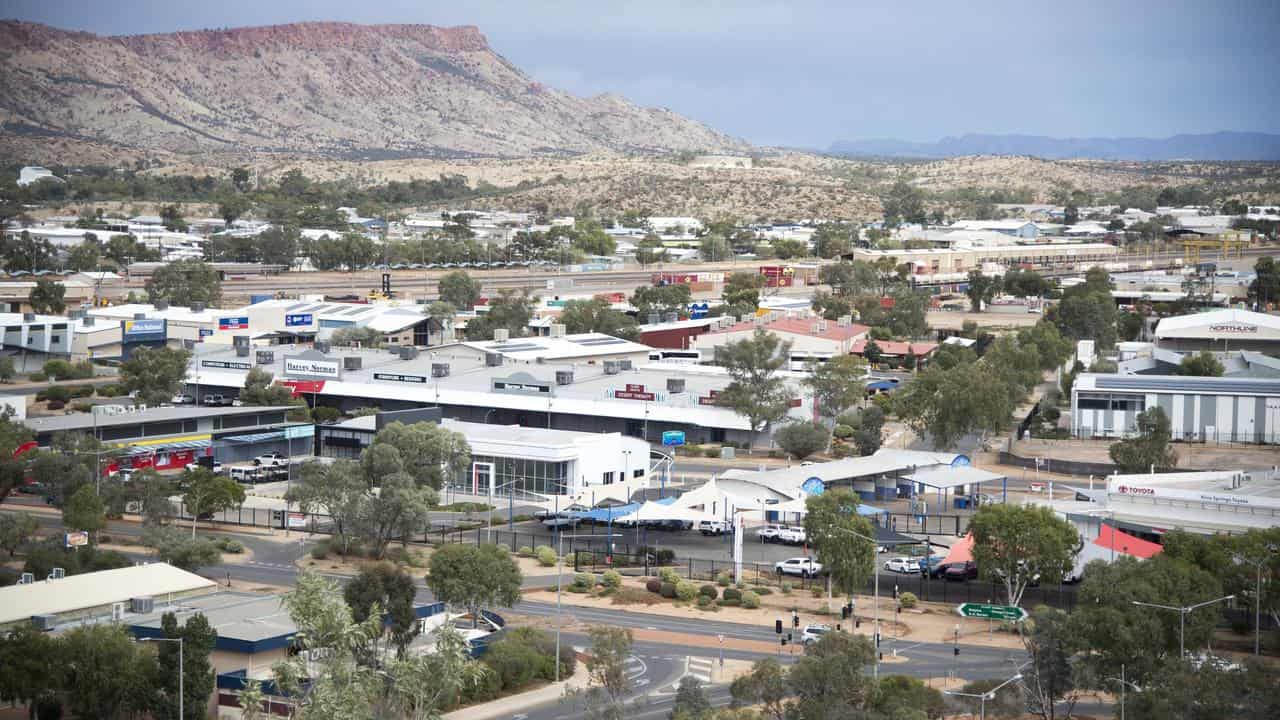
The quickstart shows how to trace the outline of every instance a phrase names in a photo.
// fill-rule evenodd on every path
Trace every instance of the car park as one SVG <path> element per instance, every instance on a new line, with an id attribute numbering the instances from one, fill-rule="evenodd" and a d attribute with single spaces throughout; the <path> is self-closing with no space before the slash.
<path id="1" fill-rule="evenodd" d="M 971 561 L 947 563 L 942 570 L 941 577 L 946 580 L 960 582 L 976 578 L 978 574 L 977 565 Z"/>
<path id="2" fill-rule="evenodd" d="M 803 578 L 814 577 L 818 575 L 822 572 L 822 565 L 810 558 L 804 557 L 792 558 L 775 563 L 775 571 L 780 575 L 791 575 L 798 576 Z"/>
<path id="3" fill-rule="evenodd" d="M 781 533 L 789 528 L 784 525 L 775 525 L 771 524 L 761 528 L 758 533 L 762 541 L 767 543 L 772 542 L 777 542 Z"/>
<path id="4" fill-rule="evenodd" d="M 271 468 L 272 467 L 287 466 L 289 463 L 289 458 L 278 452 L 271 452 L 255 457 L 253 460 L 254 465 Z"/>
<path id="5" fill-rule="evenodd" d="M 802 528 L 792 527 L 788 527 L 781 531 L 778 536 L 778 541 L 785 544 L 794 545 L 803 545 L 807 539 L 806 531 Z"/>
<path id="6" fill-rule="evenodd" d="M 903 573 L 914 573 L 920 570 L 919 562 L 907 557 L 897 557 L 887 560 L 883 565 L 884 569 L 894 572 Z"/>
<path id="7" fill-rule="evenodd" d="M 192 395 L 183 393 L 172 396 L 171 403 L 177 405 L 189 405 L 195 403 L 195 397 Z"/>
<path id="8" fill-rule="evenodd" d="M 728 531 L 728 527 L 726 522 L 722 520 L 701 520 L 698 527 L 700 533 L 707 536 L 718 535 L 722 535 Z"/>
<path id="9" fill-rule="evenodd" d="M 216 474 L 220 474 L 224 471 L 224 467 L 221 462 L 213 461 L 212 463 L 192 462 L 185 465 L 185 469 L 193 471 L 199 468 L 206 468 Z"/>
<path id="10" fill-rule="evenodd" d="M 823 636 L 831 631 L 830 626 L 823 624 L 812 624 L 805 626 L 801 634 L 801 640 L 804 645 L 810 645 L 816 643 L 821 640 Z"/>
<path id="11" fill-rule="evenodd" d="M 918 565 L 921 573 L 926 573 L 931 577 L 936 577 L 933 572 L 935 568 L 942 564 L 945 558 L 941 555 L 930 555 L 919 560 Z"/>

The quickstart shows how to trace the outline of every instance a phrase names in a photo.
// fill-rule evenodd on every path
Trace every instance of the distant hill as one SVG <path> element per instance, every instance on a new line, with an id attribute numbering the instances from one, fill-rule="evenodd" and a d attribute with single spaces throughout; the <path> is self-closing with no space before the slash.
<path id="1" fill-rule="evenodd" d="M 1031 156 L 1049 159 L 1093 159 L 1151 161 L 1185 160 L 1202 161 L 1280 161 L 1280 135 L 1248 132 L 1218 132 L 1209 134 L 1188 134 L 1162 138 L 1055 138 L 1043 136 L 974 134 L 945 138 L 935 143 L 919 143 L 890 139 L 877 139 L 835 142 L 829 149 L 829 153 L 848 156 L 940 158 L 976 155 L 1006 155 Z"/>
<path id="2" fill-rule="evenodd" d="M 32 143 L 79 142 L 109 148 L 201 154 L 269 152 L 348 158 L 545 156 L 597 152 L 743 151 L 748 145 L 666 109 L 640 107 L 615 94 L 581 98 L 538 83 L 493 50 L 477 28 L 418 25 L 363 25 L 324 22 L 130 36 L 106 37 L 17 21 L 2 21 L 0 31 L 0 153 L 13 155 Z"/>

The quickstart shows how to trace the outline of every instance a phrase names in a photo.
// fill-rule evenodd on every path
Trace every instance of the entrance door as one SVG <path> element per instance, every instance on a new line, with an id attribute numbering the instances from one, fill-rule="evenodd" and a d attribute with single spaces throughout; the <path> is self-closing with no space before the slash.
<path id="1" fill-rule="evenodd" d="M 492 489 L 493 463 L 488 463 L 474 462 L 472 468 L 472 495 L 478 495 L 482 494 L 492 496 Z"/>
<path id="2" fill-rule="evenodd" d="M 1267 435 L 1267 442 L 1272 443 L 1280 443 L 1280 397 L 1274 398 L 1270 397 L 1266 399 L 1266 412 L 1265 427 Z"/>

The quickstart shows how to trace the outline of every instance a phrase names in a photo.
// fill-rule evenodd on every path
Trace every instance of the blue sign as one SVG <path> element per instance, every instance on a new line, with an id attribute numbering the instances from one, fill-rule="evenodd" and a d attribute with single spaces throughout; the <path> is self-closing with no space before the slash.
<path id="1" fill-rule="evenodd" d="M 960 453 L 952 462 L 951 467 L 967 467 L 971 465 L 971 461 L 970 458 Z"/>
<path id="2" fill-rule="evenodd" d="M 709 311 L 710 307 L 708 302 L 695 303 L 697 302 L 688 304 L 689 315 L 690 319 L 701 319 L 706 317 Z"/>
<path id="3" fill-rule="evenodd" d="M 313 324 L 313 315 L 308 313 L 309 314 L 287 314 L 285 317 L 285 323 L 286 327 L 309 326 Z"/>
<path id="4" fill-rule="evenodd" d="M 821 479 L 815 476 L 805 480 L 800 489 L 808 495 L 822 495 L 825 489 L 825 484 Z"/>
<path id="5" fill-rule="evenodd" d="M 205 337 L 212 336 L 215 332 L 211 329 L 201 328 L 199 331 L 199 337 Z"/>
<path id="6" fill-rule="evenodd" d="M 662 437 L 662 444 L 665 446 L 681 446 L 685 444 L 685 433 L 681 431 L 672 430 L 674 431 L 664 431 Z"/>
<path id="7" fill-rule="evenodd" d="M 249 317 L 219 318 L 219 329 L 222 330 L 248 329 L 249 325 Z"/>
<path id="8" fill-rule="evenodd" d="M 165 320 L 161 319 L 140 319 L 123 321 L 124 327 L 124 335 L 126 339 L 134 340 L 141 336 L 152 336 L 156 335 L 163 336 L 166 330 Z"/>

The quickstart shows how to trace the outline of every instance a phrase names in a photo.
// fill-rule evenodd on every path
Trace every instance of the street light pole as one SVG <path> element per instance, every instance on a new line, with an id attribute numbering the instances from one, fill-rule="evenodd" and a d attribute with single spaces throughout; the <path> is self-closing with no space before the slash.
<path id="1" fill-rule="evenodd" d="M 994 699 L 995 695 L 999 690 L 1013 682 L 1020 680 L 1023 677 L 1021 673 L 1018 673 L 1003 682 L 999 685 L 984 693 L 967 693 L 956 691 L 944 690 L 943 693 L 947 695 L 965 697 L 980 699 L 980 719 L 985 720 L 985 702 L 989 699 Z"/>
<path id="2" fill-rule="evenodd" d="M 1120 682 L 1120 703 L 1119 707 L 1120 713 L 1120 720 L 1125 720 L 1125 713 L 1126 691 L 1128 687 L 1132 687 L 1136 690 L 1140 692 L 1141 688 L 1125 679 L 1125 665 L 1122 663 L 1120 667 L 1120 678 L 1107 678 L 1108 680 Z"/>
<path id="3" fill-rule="evenodd" d="M 877 566 L 878 558 L 873 560 L 872 566 L 874 578 L 873 591 L 874 598 L 873 607 L 874 629 L 874 654 L 875 662 L 873 668 L 873 678 L 878 680 L 880 657 L 880 637 L 879 604 L 879 570 Z M 867 536 L 847 528 L 835 527 L 833 530 L 849 534 L 872 543 L 872 554 L 874 559 L 876 555 L 875 550 L 879 543 L 875 538 Z"/>
<path id="4" fill-rule="evenodd" d="M 184 638 L 180 636 L 176 638 L 153 637 L 141 638 L 138 642 L 177 642 L 179 647 L 179 676 L 178 699 L 178 714 L 179 720 L 183 720 L 184 714 Z"/>
<path id="5" fill-rule="evenodd" d="M 1185 658 L 1185 619 L 1188 614 L 1196 609 L 1227 600 L 1232 600 L 1236 596 L 1232 594 L 1189 606 L 1172 606 L 1135 601 L 1131 601 L 1133 605 L 1163 609 L 1179 613 L 1179 641 L 1180 659 Z"/>

